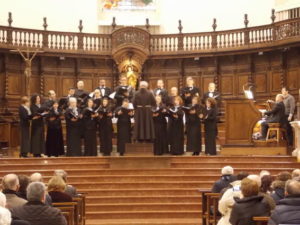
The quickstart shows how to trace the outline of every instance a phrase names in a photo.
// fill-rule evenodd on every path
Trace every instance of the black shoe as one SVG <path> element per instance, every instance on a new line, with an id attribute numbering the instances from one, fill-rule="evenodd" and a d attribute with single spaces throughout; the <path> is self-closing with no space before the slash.
<path id="1" fill-rule="evenodd" d="M 28 157 L 27 153 L 20 153 L 19 157 L 22 158 L 28 158 Z"/>

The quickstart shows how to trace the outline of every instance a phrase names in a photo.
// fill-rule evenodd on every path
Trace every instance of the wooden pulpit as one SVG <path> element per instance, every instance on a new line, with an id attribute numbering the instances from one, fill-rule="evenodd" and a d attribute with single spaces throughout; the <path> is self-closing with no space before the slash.
<path id="1" fill-rule="evenodd" d="M 253 129 L 256 123 L 261 119 L 262 115 L 256 107 L 254 101 L 249 99 L 244 99 L 238 98 L 240 99 L 231 99 L 225 100 L 225 142 L 224 147 L 229 146 L 227 147 L 241 146 L 239 147 L 248 146 L 254 146 L 253 139 L 252 140 Z"/>

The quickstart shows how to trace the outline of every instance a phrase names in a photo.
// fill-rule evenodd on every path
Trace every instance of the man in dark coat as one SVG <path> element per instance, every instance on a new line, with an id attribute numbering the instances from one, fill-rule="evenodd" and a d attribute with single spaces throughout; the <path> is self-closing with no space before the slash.
<path id="1" fill-rule="evenodd" d="M 120 79 L 120 85 L 116 87 L 115 91 L 115 95 L 114 97 L 116 101 L 116 107 L 120 107 L 122 104 L 124 99 L 128 99 L 131 102 L 134 92 L 134 91 L 133 87 L 129 86 L 128 83 L 127 78 L 126 76 L 122 76 Z"/>
<path id="2" fill-rule="evenodd" d="M 300 224 L 300 182 L 296 180 L 289 180 L 286 185 L 286 194 L 287 194 L 285 198 L 279 201 L 279 202 L 272 214 L 268 223 L 268 225 L 290 224 Z"/>
<path id="3" fill-rule="evenodd" d="M 268 124 L 271 123 L 280 123 L 282 127 L 283 126 L 285 125 L 285 107 L 283 102 L 284 98 L 283 95 L 279 94 L 276 97 L 276 103 L 271 111 L 268 111 L 262 114 L 268 116 L 267 120 L 261 124 L 262 136 L 263 139 L 267 138 L 266 137 L 269 126 Z"/>
<path id="4" fill-rule="evenodd" d="M 67 221 L 59 209 L 44 204 L 45 201 L 46 189 L 44 184 L 40 182 L 34 182 L 28 185 L 27 191 L 27 195 L 28 203 L 22 206 L 11 209 L 12 217 L 18 219 L 28 221 L 32 225 L 67 225 Z"/>
<path id="5" fill-rule="evenodd" d="M 158 81 L 157 79 L 157 88 L 154 89 L 153 92 L 155 96 L 156 96 L 160 95 L 162 99 L 162 103 L 165 104 L 167 104 L 168 100 L 168 91 L 164 88 L 164 84 L 163 80 L 159 79 Z"/>
<path id="6" fill-rule="evenodd" d="M 209 83 L 208 88 L 208 92 L 204 93 L 202 99 L 202 104 L 206 104 L 205 103 L 208 98 L 214 98 L 216 102 L 216 106 L 219 108 L 221 100 L 221 98 L 220 93 L 216 91 L 216 87 L 215 83 Z"/>
<path id="7" fill-rule="evenodd" d="M 192 99 L 195 95 L 196 96 L 200 97 L 200 92 L 199 88 L 195 87 L 194 84 L 195 83 L 193 78 L 189 76 L 189 77 L 186 78 L 186 84 L 187 86 L 181 89 L 180 95 L 183 100 L 185 106 L 187 106 L 191 104 L 192 103 Z"/>
<path id="8" fill-rule="evenodd" d="M 99 89 L 101 93 L 101 96 L 104 97 L 109 97 L 109 96 L 111 93 L 111 89 L 108 87 L 106 87 L 106 83 L 105 79 L 100 79 L 99 83 L 99 87 L 96 88 Z"/>
<path id="9" fill-rule="evenodd" d="M 221 178 L 217 181 L 214 184 L 211 191 L 213 192 L 211 193 L 221 193 L 221 191 L 225 188 L 227 188 L 230 184 L 232 182 L 236 180 L 236 177 L 232 174 L 234 173 L 234 169 L 230 166 L 227 166 L 223 167 L 221 172 L 222 174 Z"/>
<path id="10" fill-rule="evenodd" d="M 155 136 L 153 120 L 152 115 L 152 107 L 156 107 L 156 102 L 154 96 L 148 89 L 148 83 L 145 81 L 141 81 L 140 84 L 140 88 L 135 94 L 133 99 L 133 103 L 135 110 L 135 114 L 134 119 L 135 123 L 134 128 L 134 139 L 138 141 L 149 141 L 154 140 Z"/>

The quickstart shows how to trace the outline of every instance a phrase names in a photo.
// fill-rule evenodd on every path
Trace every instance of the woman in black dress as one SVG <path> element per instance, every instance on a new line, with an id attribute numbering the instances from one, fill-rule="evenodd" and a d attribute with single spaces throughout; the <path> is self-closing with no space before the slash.
<path id="1" fill-rule="evenodd" d="M 81 136 L 82 132 L 81 131 L 82 127 L 81 125 L 82 121 L 81 120 L 81 116 L 79 108 L 77 106 L 77 99 L 74 97 L 70 97 L 69 100 L 69 107 L 65 110 L 66 127 L 67 136 L 66 134 L 67 147 L 67 156 L 80 156 L 82 155 L 81 146 Z"/>
<path id="2" fill-rule="evenodd" d="M 174 105 L 173 107 L 169 109 L 168 133 L 168 137 L 170 145 L 170 153 L 173 155 L 182 155 L 184 152 L 184 130 L 183 117 L 184 113 L 181 106 L 182 106 L 183 101 L 182 101 L 181 97 L 177 96 L 175 97 L 174 98 Z"/>
<path id="3" fill-rule="evenodd" d="M 32 114 L 31 135 L 31 153 L 32 153 L 34 157 L 40 157 L 42 156 L 40 155 L 45 153 L 45 147 L 44 126 L 44 121 L 43 116 L 47 115 L 45 110 L 41 105 L 41 97 L 36 94 L 31 97 L 31 104 L 30 109 Z"/>
<path id="4" fill-rule="evenodd" d="M 167 129 L 167 119 L 166 121 L 167 112 L 166 108 L 162 103 L 162 96 L 160 95 L 155 96 L 156 102 L 156 106 L 153 110 L 153 117 L 155 133 L 154 148 L 154 155 L 163 155 L 163 154 L 168 152 L 168 148 Z"/>
<path id="5" fill-rule="evenodd" d="M 63 114 L 62 113 L 61 109 L 57 108 L 59 107 L 59 103 L 56 101 L 54 101 L 52 106 L 46 118 L 47 124 L 46 148 L 46 153 L 49 157 L 53 156 L 57 157 L 61 155 L 64 155 L 64 147 L 62 130 L 62 126 L 61 122 Z"/>
<path id="6" fill-rule="evenodd" d="M 93 94 L 93 98 L 94 106 L 92 106 L 96 109 L 98 109 L 101 105 L 102 100 L 101 95 L 101 93 L 99 89 L 95 89 L 94 93 Z"/>
<path id="7" fill-rule="evenodd" d="M 206 101 L 205 115 L 204 120 L 205 140 L 205 154 L 210 155 L 216 155 L 216 146 L 217 126 L 217 113 L 216 102 L 214 98 L 208 98 Z"/>
<path id="8" fill-rule="evenodd" d="M 84 131 L 84 155 L 87 156 L 97 156 L 97 141 L 96 137 L 97 127 L 97 121 L 98 113 L 94 111 L 93 107 L 93 103 L 94 104 L 92 99 L 88 99 L 87 102 L 87 107 L 83 110 L 82 115 L 82 119 Z"/>
<path id="9" fill-rule="evenodd" d="M 28 97 L 25 96 L 21 98 L 21 104 L 19 108 L 20 128 L 20 157 L 29 157 L 27 156 L 30 151 L 30 123 L 31 115 L 30 105 Z"/>
<path id="10" fill-rule="evenodd" d="M 193 152 L 193 155 L 199 155 L 202 149 L 201 125 L 201 120 L 199 119 L 203 117 L 202 111 L 202 107 L 199 104 L 199 98 L 195 95 L 192 99 L 192 104 L 189 106 L 185 108 L 186 122 L 186 126 L 187 146 L 187 152 Z"/>
<path id="11" fill-rule="evenodd" d="M 110 156 L 112 151 L 112 144 L 113 128 L 112 123 L 113 109 L 111 105 L 110 106 L 109 98 L 105 96 L 102 100 L 102 102 L 101 106 L 98 111 L 99 117 L 98 124 L 100 144 L 100 152 L 105 156 Z"/>
<path id="12" fill-rule="evenodd" d="M 125 152 L 125 144 L 127 143 L 131 143 L 131 118 L 133 117 L 134 113 L 133 114 L 133 109 L 129 109 L 129 101 L 128 99 L 124 99 L 121 107 L 118 107 L 115 112 L 115 115 L 118 120 L 117 123 L 117 151 L 119 152 L 120 156 L 123 156 Z"/>

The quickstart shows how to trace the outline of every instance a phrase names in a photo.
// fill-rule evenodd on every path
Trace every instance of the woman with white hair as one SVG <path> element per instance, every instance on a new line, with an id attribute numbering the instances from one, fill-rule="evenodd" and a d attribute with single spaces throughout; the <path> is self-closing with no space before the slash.
<path id="1" fill-rule="evenodd" d="M 81 128 L 82 130 L 81 122 L 82 124 L 80 110 L 77 106 L 77 102 L 76 98 L 72 97 L 70 97 L 69 102 L 69 108 L 68 108 L 65 113 L 66 125 L 67 136 L 66 134 L 67 146 L 67 156 L 81 156 L 81 133 L 82 135 Z"/>
<path id="2" fill-rule="evenodd" d="M 0 193 L 0 224 L 3 225 L 10 225 L 11 223 L 11 214 L 9 210 L 5 208 L 6 204 L 6 199 L 5 195 L 1 192 Z"/>

